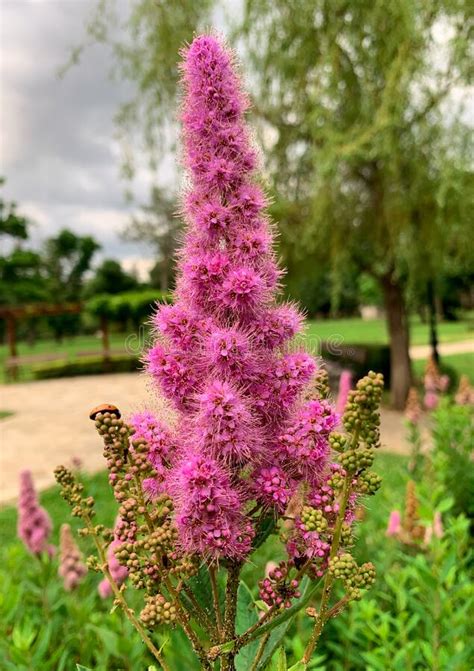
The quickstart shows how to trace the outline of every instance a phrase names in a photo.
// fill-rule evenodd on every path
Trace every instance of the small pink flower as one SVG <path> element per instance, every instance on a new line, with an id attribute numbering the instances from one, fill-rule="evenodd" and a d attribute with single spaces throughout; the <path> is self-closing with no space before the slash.
<path id="1" fill-rule="evenodd" d="M 401 531 L 401 516 L 399 510 L 393 510 L 390 514 L 386 532 L 386 536 L 397 536 Z"/>
<path id="2" fill-rule="evenodd" d="M 346 405 L 349 392 L 351 388 L 352 382 L 352 372 L 346 369 L 342 371 L 339 382 L 339 388 L 337 400 L 336 405 L 336 412 L 341 415 L 343 414 Z"/>
<path id="3" fill-rule="evenodd" d="M 28 550 L 33 554 L 38 554 L 46 553 L 51 557 L 55 552 L 55 548 L 48 542 L 52 529 L 52 523 L 48 514 L 44 508 L 40 506 L 38 500 L 33 481 L 32 476 L 30 471 L 26 470 L 20 473 L 20 489 L 18 505 L 18 535 L 25 545 Z"/>
<path id="4" fill-rule="evenodd" d="M 438 538 L 442 538 L 444 534 L 441 512 L 437 511 L 434 513 L 433 524 L 433 531 L 434 535 Z"/>

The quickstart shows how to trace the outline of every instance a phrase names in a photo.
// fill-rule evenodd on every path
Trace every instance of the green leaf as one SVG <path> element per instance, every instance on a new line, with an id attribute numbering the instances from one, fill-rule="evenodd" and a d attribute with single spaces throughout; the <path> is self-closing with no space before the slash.
<path id="1" fill-rule="evenodd" d="M 268 663 L 272 658 L 277 648 L 282 645 L 282 643 L 287 631 L 294 619 L 295 615 L 293 617 L 283 622 L 272 631 L 257 669 L 259 671 L 263 671 Z M 310 582 L 308 577 L 304 576 L 301 582 L 300 589 L 304 594 L 308 588 L 309 582 Z"/>
<path id="2" fill-rule="evenodd" d="M 93 671 L 87 667 L 84 666 L 80 664 L 76 664 L 76 671 Z"/>
<path id="3" fill-rule="evenodd" d="M 198 602 L 201 606 L 208 614 L 213 616 L 213 604 L 212 589 L 207 565 L 202 565 L 197 574 L 190 579 L 188 583 Z M 183 597 L 189 604 L 192 611 L 193 608 L 192 604 L 187 600 L 184 591 L 183 593 Z"/>
<path id="4" fill-rule="evenodd" d="M 254 603 L 253 595 L 247 585 L 242 580 L 239 585 L 237 603 L 236 631 L 239 635 L 243 633 L 258 621 L 258 615 Z M 248 671 L 252 664 L 258 649 L 258 640 L 254 640 L 243 648 L 237 655 L 235 659 L 235 664 L 237 671 Z"/>
<path id="5" fill-rule="evenodd" d="M 252 544 L 252 547 L 254 550 L 261 546 L 265 541 L 273 532 L 275 530 L 276 522 L 274 515 L 270 515 L 263 517 L 261 521 L 258 526 L 256 534 Z"/>
<path id="6" fill-rule="evenodd" d="M 277 671 L 288 671 L 287 661 L 285 649 L 282 645 L 279 650 L 278 657 L 278 662 Z"/>

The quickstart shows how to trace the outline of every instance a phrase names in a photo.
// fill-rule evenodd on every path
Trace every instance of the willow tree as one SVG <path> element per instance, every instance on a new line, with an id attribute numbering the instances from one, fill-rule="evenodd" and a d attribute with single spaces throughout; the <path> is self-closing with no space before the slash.
<path id="1" fill-rule="evenodd" d="M 281 201 L 276 203 L 285 245 L 302 256 L 331 257 L 336 272 L 350 259 L 379 282 L 384 296 L 391 350 L 392 400 L 395 407 L 402 407 L 412 378 L 409 351 L 409 325 L 405 297 L 407 283 L 417 281 L 415 272 L 438 273 L 447 248 L 454 254 L 464 247 L 467 220 L 462 191 L 466 176 L 462 142 L 453 140 L 463 134 L 463 110 L 452 102 L 452 91 L 466 81 L 469 64 L 467 42 L 469 21 L 467 2 L 430 0 L 361 0 L 355 3 L 347 0 L 247 0 L 245 7 L 244 46 L 254 66 L 257 107 L 262 123 L 263 136 L 270 150 L 268 168 Z"/>

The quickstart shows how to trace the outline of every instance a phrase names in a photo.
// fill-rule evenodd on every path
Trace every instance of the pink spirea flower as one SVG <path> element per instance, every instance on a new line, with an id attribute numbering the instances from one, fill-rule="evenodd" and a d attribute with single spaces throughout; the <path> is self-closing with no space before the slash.
<path id="1" fill-rule="evenodd" d="M 199 409 L 194 419 L 196 431 L 191 437 L 195 445 L 201 446 L 203 452 L 207 452 L 215 458 L 236 464 L 242 464 L 250 460 L 253 450 L 258 449 L 259 432 L 249 408 L 241 395 L 229 382 L 212 380 L 198 397 Z"/>
<path id="2" fill-rule="evenodd" d="M 174 495 L 176 510 L 176 523 L 181 535 L 181 541 L 185 550 L 216 558 L 223 556 L 234 558 L 240 558 L 246 555 L 249 551 L 253 533 L 252 527 L 241 511 L 242 503 L 240 495 L 231 484 L 229 476 L 223 467 L 210 457 L 199 454 L 187 456 L 175 473 L 175 483 L 171 490 Z"/>
<path id="3" fill-rule="evenodd" d="M 336 410 L 338 414 L 342 415 L 344 411 L 347 401 L 349 392 L 351 388 L 352 382 L 352 374 L 350 370 L 344 369 L 341 373 L 339 381 L 339 385 L 338 394 L 336 405 Z"/>
<path id="4" fill-rule="evenodd" d="M 123 537 L 122 531 L 122 522 L 119 516 L 116 521 L 114 532 L 114 539 L 109 545 L 107 551 L 107 563 L 109 571 L 115 583 L 119 586 L 125 581 L 128 575 L 128 570 L 125 566 L 121 565 L 116 556 L 115 552 L 125 540 L 133 541 L 133 537 L 127 539 Z M 107 578 L 105 578 L 98 584 L 98 594 L 104 599 L 112 596 L 113 592 L 112 588 Z"/>
<path id="5" fill-rule="evenodd" d="M 144 439 L 147 443 L 149 448 L 148 455 L 148 459 L 154 468 L 160 476 L 164 476 L 166 469 L 173 457 L 173 438 L 169 429 L 151 413 L 147 411 L 134 414 L 130 419 L 130 425 L 134 428 L 133 440 Z"/>
<path id="6" fill-rule="evenodd" d="M 387 536 L 397 536 L 401 531 L 401 516 L 399 510 L 393 510 L 390 514 L 387 526 L 386 533 Z"/>
<path id="7" fill-rule="evenodd" d="M 272 467 L 259 469 L 255 475 L 255 490 L 258 499 L 269 506 L 274 506 L 279 512 L 283 512 L 286 508 L 295 489 L 294 481 L 289 480 L 287 475 L 279 466 L 270 466 Z"/>
<path id="8" fill-rule="evenodd" d="M 282 462 L 286 464 L 289 471 L 305 479 L 312 484 L 318 481 L 325 470 L 329 453 L 329 435 L 338 424 L 339 418 L 328 401 L 322 400 L 313 400 L 304 405 L 294 414 L 289 422 L 284 426 L 277 443 L 277 451 Z"/>
<path id="9" fill-rule="evenodd" d="M 80 584 L 87 572 L 87 569 L 83 561 L 81 553 L 73 536 L 71 528 L 69 524 L 62 524 L 60 531 L 60 554 L 59 558 L 60 562 L 58 573 L 63 579 L 64 586 L 66 591 L 72 591 Z"/>
<path id="10" fill-rule="evenodd" d="M 302 317 L 296 306 L 278 303 L 277 296 L 282 273 L 275 256 L 272 227 L 264 210 L 268 202 L 256 176 L 257 156 L 244 119 L 249 104 L 236 74 L 232 54 L 212 35 L 198 36 L 185 51 L 181 74 L 184 93 L 182 113 L 184 161 L 189 180 L 182 207 L 186 228 L 177 260 L 177 280 L 172 305 L 159 305 L 153 318 L 155 339 L 145 361 L 158 390 L 172 405 L 176 414 L 176 430 L 166 432 L 161 423 L 156 435 L 150 435 L 147 425 L 137 428 L 137 435 L 147 433 L 157 474 L 143 483 L 146 496 L 152 500 L 164 491 L 172 497 L 180 544 L 185 551 L 215 560 L 222 558 L 243 558 L 250 550 L 254 531 L 252 518 L 244 513 L 252 500 L 281 514 L 299 484 L 316 485 L 324 471 L 328 450 L 328 432 L 337 425 L 337 417 L 326 403 L 314 405 L 303 398 L 317 368 L 314 359 L 304 351 L 289 351 L 289 342 L 301 329 Z M 291 447 L 278 437 L 291 436 Z"/>
<path id="11" fill-rule="evenodd" d="M 424 405 L 426 409 L 430 411 L 435 410 L 439 403 L 439 394 L 435 391 L 427 391 L 424 396 Z"/>
<path id="12" fill-rule="evenodd" d="M 51 520 L 45 509 L 39 505 L 38 499 L 30 470 L 25 470 L 20 473 L 20 486 L 18 506 L 18 535 L 28 550 L 33 554 L 40 555 L 38 554 L 46 553 L 52 556 L 56 549 L 48 543 L 52 528 Z"/>

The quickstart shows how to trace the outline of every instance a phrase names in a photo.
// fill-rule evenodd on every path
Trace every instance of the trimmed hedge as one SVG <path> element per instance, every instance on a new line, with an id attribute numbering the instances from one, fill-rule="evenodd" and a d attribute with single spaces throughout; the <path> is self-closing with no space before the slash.
<path id="1" fill-rule="evenodd" d="M 95 375 L 109 373 L 134 372 L 140 370 L 141 364 L 139 358 L 127 356 L 125 357 L 114 357 L 107 360 L 103 358 L 94 358 L 73 362 L 66 361 L 48 365 L 35 367 L 32 372 L 34 380 L 43 380 L 88 375 Z"/>
<path id="2" fill-rule="evenodd" d="M 113 321 L 118 321 L 123 322 L 129 319 L 136 321 L 142 321 L 149 318 L 157 302 L 168 302 L 170 299 L 169 295 L 156 290 L 149 289 L 140 291 L 125 292 L 113 295 L 105 294 L 97 295 L 85 302 L 85 311 L 91 315 L 97 317 L 105 317 Z"/>

